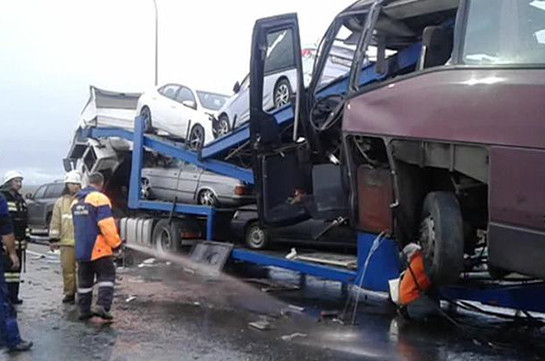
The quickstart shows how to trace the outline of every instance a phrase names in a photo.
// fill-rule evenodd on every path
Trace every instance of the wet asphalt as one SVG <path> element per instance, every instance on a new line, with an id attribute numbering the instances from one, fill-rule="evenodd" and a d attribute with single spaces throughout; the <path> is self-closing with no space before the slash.
<path id="1" fill-rule="evenodd" d="M 134 253 L 134 264 L 118 268 L 113 323 L 107 323 L 95 318 L 87 322 L 78 321 L 76 306 L 62 304 L 62 285 L 58 255 L 40 256 L 48 251 L 44 246 L 32 245 L 28 257 L 21 292 L 24 304 L 18 307 L 20 328 L 24 338 L 33 340 L 33 351 L 12 355 L 0 350 L 0 360 L 110 360 L 121 361 L 144 360 L 316 360 L 539 360 L 545 359 L 545 329 L 542 324 L 509 320 L 461 312 L 452 314 L 460 326 L 454 326 L 443 318 L 427 324 L 406 323 L 382 296 L 371 294 L 361 296 L 356 309 L 352 301 L 354 294 L 342 289 L 338 283 L 311 278 L 303 279 L 293 273 L 277 269 L 264 269 L 237 264 L 228 264 L 224 275 L 203 274 L 197 270 L 166 261 L 142 263 L 147 256 Z"/>

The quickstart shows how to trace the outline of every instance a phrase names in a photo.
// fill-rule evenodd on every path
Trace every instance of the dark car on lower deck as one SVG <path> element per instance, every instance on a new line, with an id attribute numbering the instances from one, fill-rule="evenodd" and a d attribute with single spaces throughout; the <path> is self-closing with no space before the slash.
<path id="1" fill-rule="evenodd" d="M 355 251 L 357 242 L 356 237 L 356 232 L 347 225 L 345 219 L 321 220 L 310 219 L 293 225 L 282 227 L 272 227 L 262 228 L 259 223 L 257 208 L 255 205 L 248 205 L 238 209 L 234 214 L 231 223 L 231 229 L 237 240 L 244 242 L 247 247 L 253 249 L 265 249 L 275 244 L 303 245 L 314 248 L 330 248 L 335 247 L 336 251 Z"/>

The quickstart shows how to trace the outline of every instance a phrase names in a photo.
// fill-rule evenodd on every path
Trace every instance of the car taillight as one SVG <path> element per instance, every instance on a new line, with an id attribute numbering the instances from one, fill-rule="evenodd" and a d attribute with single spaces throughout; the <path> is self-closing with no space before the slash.
<path id="1" fill-rule="evenodd" d="M 248 189 L 244 186 L 236 186 L 234 191 L 235 195 L 244 195 L 248 194 Z"/>

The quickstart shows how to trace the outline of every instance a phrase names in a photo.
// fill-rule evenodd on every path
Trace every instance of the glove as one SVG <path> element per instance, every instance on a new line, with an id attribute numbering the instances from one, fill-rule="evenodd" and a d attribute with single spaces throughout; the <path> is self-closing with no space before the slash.
<path id="1" fill-rule="evenodd" d="M 409 263 L 416 252 L 421 250 L 421 246 L 415 243 L 409 243 L 404 247 L 402 252 L 406 259 Z"/>
<path id="2" fill-rule="evenodd" d="M 51 251 L 54 251 L 60 248 L 59 244 L 59 240 L 57 239 L 51 238 L 49 241 L 49 247 Z"/>

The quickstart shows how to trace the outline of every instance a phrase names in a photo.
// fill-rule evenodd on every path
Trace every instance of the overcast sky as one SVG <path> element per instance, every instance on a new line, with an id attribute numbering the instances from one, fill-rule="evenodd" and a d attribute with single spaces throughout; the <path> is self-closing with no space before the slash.
<path id="1" fill-rule="evenodd" d="M 142 91 L 154 85 L 154 9 L 152 0 L 98 0 L 90 1 L 68 0 L 18 0 L 0 2 L 0 175 L 9 169 L 19 169 L 24 173 L 27 183 L 39 183 L 62 177 L 62 158 L 66 155 L 81 111 L 88 98 L 90 84 L 109 90 Z M 229 94 L 235 81 L 240 80 L 249 70 L 249 56 L 252 28 L 257 18 L 291 12 L 298 12 L 302 42 L 308 44 L 319 40 L 336 14 L 350 4 L 352 0 L 321 1 L 293 0 L 255 1 L 199 1 L 157 0 L 159 11 L 159 82 L 176 81 L 213 91 Z"/>

